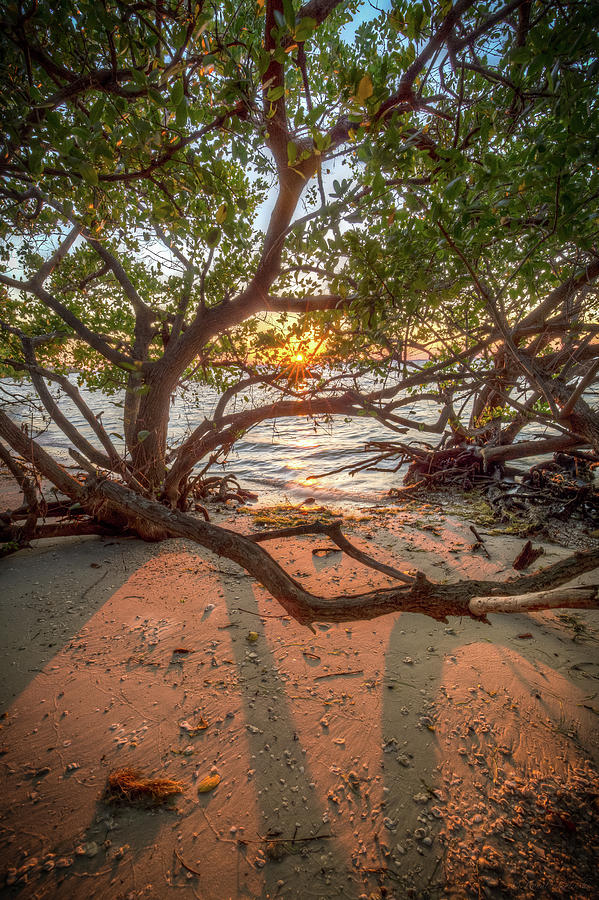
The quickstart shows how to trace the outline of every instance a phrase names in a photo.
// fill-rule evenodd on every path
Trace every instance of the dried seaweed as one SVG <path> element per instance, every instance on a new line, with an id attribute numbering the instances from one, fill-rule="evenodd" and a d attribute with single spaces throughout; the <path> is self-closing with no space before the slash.
<path id="1" fill-rule="evenodd" d="M 183 792 L 186 786 L 184 783 L 167 778 L 147 777 L 139 770 L 134 768 L 121 768 L 110 773 L 108 779 L 103 798 L 105 802 L 120 804 L 136 804 L 152 806 L 164 803 L 174 796 Z"/>

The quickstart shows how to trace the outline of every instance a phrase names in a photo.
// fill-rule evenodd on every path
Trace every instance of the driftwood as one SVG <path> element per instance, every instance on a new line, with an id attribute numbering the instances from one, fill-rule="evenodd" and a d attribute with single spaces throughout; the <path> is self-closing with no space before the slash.
<path id="1" fill-rule="evenodd" d="M 374 559 L 354 546 L 342 533 L 340 525 L 319 522 L 246 536 L 177 510 L 170 510 L 157 501 L 143 497 L 120 483 L 91 477 L 85 486 L 77 485 L 81 505 L 92 518 L 39 527 L 33 537 L 96 533 L 109 534 L 128 532 L 152 540 L 179 537 L 190 539 L 218 555 L 236 562 L 268 590 L 290 616 L 310 628 L 317 621 L 337 622 L 370 619 L 398 611 L 420 613 L 445 623 L 448 616 L 466 616 L 485 621 L 488 612 L 516 612 L 560 606 L 564 608 L 586 608 L 599 606 L 598 584 L 583 589 L 562 587 L 576 576 L 599 567 L 599 559 L 595 553 L 577 553 L 532 575 L 522 575 L 504 582 L 470 579 L 450 584 L 437 584 L 428 580 L 421 572 L 410 575 Z M 345 552 L 368 567 L 376 569 L 404 583 L 357 594 L 344 594 L 327 597 L 313 594 L 287 572 L 260 546 L 262 542 L 307 534 L 325 534 Z"/>
<path id="2" fill-rule="evenodd" d="M 393 612 L 418 612 L 444 622 L 452 615 L 486 620 L 486 611 L 517 612 L 524 608 L 522 596 L 532 591 L 546 591 L 565 584 L 576 576 L 599 567 L 599 560 L 595 553 L 577 553 L 532 575 L 519 576 L 502 583 L 492 580 L 465 580 L 450 584 L 437 584 L 430 581 L 421 573 L 416 574 L 412 583 L 355 594 L 326 597 L 316 595 L 307 590 L 281 567 L 254 539 L 269 540 L 276 532 L 245 536 L 209 522 L 202 521 L 180 511 L 167 509 L 159 503 L 139 496 L 125 486 L 109 481 L 92 481 L 88 485 L 89 500 L 83 502 L 97 508 L 107 503 L 114 517 L 119 514 L 134 532 L 139 522 L 151 523 L 162 536 L 185 537 L 219 555 L 234 561 L 256 578 L 294 619 L 310 628 L 315 621 L 352 621 L 375 618 Z M 596 584 L 582 592 L 577 588 L 561 590 L 560 599 L 561 606 L 586 608 L 599 605 Z M 489 598 L 487 611 L 480 598 Z M 502 604 L 492 604 L 497 598 L 502 598 Z M 323 533 L 319 525 L 313 533 Z M 505 598 L 515 597 L 513 604 Z"/>
<path id="3" fill-rule="evenodd" d="M 534 563 L 544 552 L 543 548 L 533 548 L 531 541 L 529 539 L 517 556 L 512 564 L 513 568 L 518 571 L 524 570 Z"/>
<path id="4" fill-rule="evenodd" d="M 483 615 L 489 613 L 514 613 L 559 608 L 597 608 L 599 604 L 599 584 L 579 587 L 560 587 L 555 589 L 529 593 L 523 595 L 501 596 L 477 596 L 472 598 L 470 605 L 471 612 L 475 615 Z"/>

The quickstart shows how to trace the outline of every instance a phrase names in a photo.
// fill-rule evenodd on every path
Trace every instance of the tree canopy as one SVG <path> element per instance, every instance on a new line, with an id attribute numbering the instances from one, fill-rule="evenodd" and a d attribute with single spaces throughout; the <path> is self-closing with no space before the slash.
<path id="1" fill-rule="evenodd" d="M 110 499 L 96 485 L 87 492 L 1 412 L 0 437 L 20 462 L 1 444 L 3 457 L 24 485 L 28 461 L 102 523 L 166 528 L 166 509 L 151 514 L 149 504 L 163 503 L 184 515 L 199 479 L 241 434 L 265 419 L 286 416 L 369 415 L 395 433 L 415 423 L 401 412 L 415 390 L 437 402 L 439 418 L 417 426 L 448 445 L 500 463 L 524 426 L 536 421 L 548 429 L 548 445 L 599 449 L 599 417 L 584 397 L 599 374 L 598 312 L 599 48 L 596 0 L 552 0 L 395 2 L 380 12 L 354 0 L 262 0 L 237 3 L 138 2 L 51 4 L 2 3 L 0 196 L 3 264 L 0 351 L 4 373 L 29 376 L 44 408 L 69 439 L 83 468 L 112 474 Z M 177 448 L 167 449 L 170 397 L 190 380 L 206 381 L 222 392 L 212 417 L 197 422 Z M 77 389 L 73 375 L 95 389 L 124 392 L 123 444 L 115 443 Z M 48 387 L 54 383 L 70 394 L 94 434 L 93 442 L 66 419 Z M 301 384 L 292 375 L 298 352 L 308 371 Z M 260 384 L 260 401 L 241 400 L 247 387 Z M 385 448 L 386 457 L 411 453 L 402 443 Z"/>

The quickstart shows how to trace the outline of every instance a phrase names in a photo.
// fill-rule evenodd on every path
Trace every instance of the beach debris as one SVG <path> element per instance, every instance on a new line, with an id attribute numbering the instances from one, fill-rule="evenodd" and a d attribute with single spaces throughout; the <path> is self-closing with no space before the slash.
<path id="1" fill-rule="evenodd" d="M 351 788 L 355 793 L 359 793 L 360 787 L 360 779 L 357 773 L 353 770 L 348 773 L 347 778 Z"/>
<path id="2" fill-rule="evenodd" d="M 542 555 L 544 554 L 544 549 L 541 547 L 533 548 L 532 543 L 529 539 L 525 544 L 520 552 L 512 563 L 513 568 L 518 571 L 526 569 Z"/>
<path id="3" fill-rule="evenodd" d="M 265 852 L 267 857 L 275 861 L 279 861 L 285 857 L 289 852 L 285 847 L 284 843 L 280 841 L 269 841 L 265 847 Z"/>
<path id="4" fill-rule="evenodd" d="M 216 788 L 221 781 L 221 776 L 216 772 L 212 774 L 207 776 L 200 781 L 197 787 L 198 793 L 206 793 L 210 792 Z"/>
<path id="5" fill-rule="evenodd" d="M 183 730 L 187 732 L 190 736 L 194 736 L 199 733 L 203 731 L 209 727 L 209 724 L 202 715 L 199 720 L 195 725 L 186 720 L 179 723 L 179 727 Z"/>
<path id="6" fill-rule="evenodd" d="M 119 803 L 157 805 L 168 800 L 174 795 L 182 793 L 186 787 L 184 783 L 172 779 L 156 777 L 147 777 L 139 769 L 127 767 L 113 771 L 109 774 L 106 788 L 103 797 L 106 802 Z"/>
<path id="7" fill-rule="evenodd" d="M 469 524 L 469 528 L 475 538 L 475 543 L 471 547 L 471 551 L 475 552 L 480 549 L 484 552 L 487 557 L 490 558 L 490 555 L 486 547 L 485 541 L 473 524 Z"/>
<path id="8" fill-rule="evenodd" d="M 173 849 L 174 855 L 183 868 L 190 873 L 194 875 L 200 876 L 202 873 L 197 869 L 189 865 L 183 858 L 176 848 Z"/>
<path id="9" fill-rule="evenodd" d="M 99 848 L 98 844 L 94 841 L 90 841 L 83 844 L 78 845 L 75 850 L 76 855 L 81 857 L 86 856 L 84 857 L 92 858 L 96 856 L 99 852 Z"/>
<path id="10" fill-rule="evenodd" d="M 316 676 L 314 680 L 320 680 L 328 678 L 343 676 L 352 676 L 360 674 L 364 674 L 364 669 L 359 669 L 357 670 L 352 670 L 332 672 Z"/>

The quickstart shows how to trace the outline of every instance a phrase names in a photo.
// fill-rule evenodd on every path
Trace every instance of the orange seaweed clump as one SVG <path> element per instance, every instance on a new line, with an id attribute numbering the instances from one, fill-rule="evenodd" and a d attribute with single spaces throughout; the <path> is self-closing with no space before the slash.
<path id="1" fill-rule="evenodd" d="M 175 795 L 183 792 L 185 784 L 181 782 L 166 778 L 146 778 L 140 770 L 132 768 L 122 768 L 109 773 L 108 780 L 103 799 L 107 802 L 114 803 L 138 803 L 148 805 L 157 805 L 163 803 Z"/>

